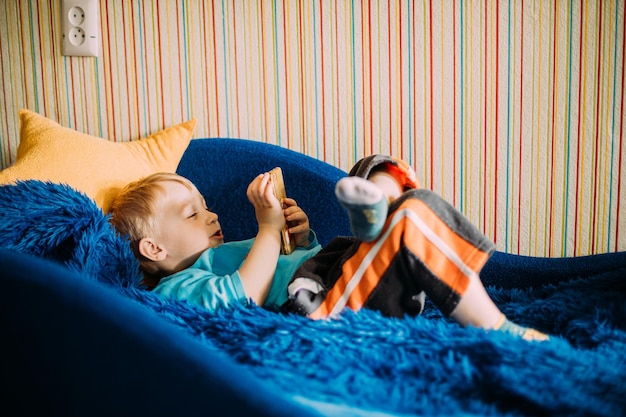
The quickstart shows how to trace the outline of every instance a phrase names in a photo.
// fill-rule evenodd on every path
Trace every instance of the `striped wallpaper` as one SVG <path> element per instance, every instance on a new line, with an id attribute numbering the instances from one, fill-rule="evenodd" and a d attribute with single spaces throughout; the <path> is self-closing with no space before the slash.
<path id="1" fill-rule="evenodd" d="M 626 250 L 626 191 L 624 97 L 624 0 L 460 0 L 456 1 L 320 0 L 100 0 L 101 52 L 97 59 L 61 56 L 60 0 L 13 0 L 0 2 L 0 163 L 3 168 L 14 162 L 19 136 L 16 111 L 26 107 L 78 130 L 112 140 L 132 140 L 193 117 L 200 120 L 194 137 L 238 137 L 273 143 L 311 155 L 346 170 L 361 156 L 374 152 L 389 153 L 405 158 L 414 166 L 424 185 L 443 195 L 495 241 L 499 250 L 535 256 L 564 256 Z"/>

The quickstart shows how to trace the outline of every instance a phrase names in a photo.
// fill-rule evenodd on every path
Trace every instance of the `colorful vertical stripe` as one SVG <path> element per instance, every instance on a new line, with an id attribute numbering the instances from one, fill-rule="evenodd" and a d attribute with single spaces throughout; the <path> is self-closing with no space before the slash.
<path id="1" fill-rule="evenodd" d="M 115 141 L 133 140 L 193 117 L 200 119 L 194 137 L 236 137 L 273 143 L 310 155 L 346 170 L 358 159 L 371 152 L 390 153 L 411 162 L 423 183 L 459 208 L 504 251 L 537 256 L 581 255 L 626 249 L 624 96 L 625 0 L 521 0 L 395 1 L 389 0 L 184 0 L 100 1 L 101 51 L 98 59 L 61 56 L 60 1 L 53 0 L 20 0 L 0 2 L 0 168 L 14 163 L 19 140 L 18 109 L 29 108 L 74 129 Z"/>

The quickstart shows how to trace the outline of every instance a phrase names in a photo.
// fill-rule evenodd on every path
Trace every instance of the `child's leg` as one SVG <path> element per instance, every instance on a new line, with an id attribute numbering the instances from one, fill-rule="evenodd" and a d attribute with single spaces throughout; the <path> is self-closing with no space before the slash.
<path id="1" fill-rule="evenodd" d="M 494 248 L 492 243 L 457 211 L 438 196 L 426 190 L 414 190 L 406 192 L 390 208 L 390 213 L 380 237 L 375 242 L 362 242 L 354 253 L 342 263 L 338 279 L 328 292 L 323 303 L 311 316 L 322 317 L 339 313 L 345 307 L 356 310 L 368 304 L 370 298 L 385 277 L 411 274 L 410 279 L 418 281 L 419 285 L 440 309 L 463 325 L 471 325 L 488 329 L 499 329 L 531 339 L 547 338 L 543 334 L 508 322 L 487 294 L 479 278 L 478 273 Z"/>
<path id="2" fill-rule="evenodd" d="M 470 325 L 474 327 L 481 327 L 487 329 L 499 330 L 522 337 L 527 340 L 547 340 L 548 336 L 531 328 L 520 326 L 508 320 L 493 302 L 487 293 L 478 274 L 472 274 L 466 291 L 453 311 L 450 316 L 464 326 Z"/>
<path id="3" fill-rule="evenodd" d="M 419 184 L 411 167 L 403 161 L 384 155 L 373 155 L 360 160 L 352 169 L 348 177 L 343 179 L 338 182 L 335 190 L 336 196 L 341 205 L 346 209 L 349 216 L 352 233 L 357 239 L 368 242 L 378 238 L 387 216 L 388 204 L 400 196 L 405 190 L 418 188 Z M 358 181 L 358 178 L 365 178 L 370 182 Z"/>
<path id="4" fill-rule="evenodd" d="M 358 177 L 347 177 L 340 180 L 336 185 L 335 192 L 337 198 L 339 202 L 347 211 L 353 236 L 358 239 L 367 242 L 372 241 L 378 237 L 385 223 L 387 216 L 389 202 L 382 190 L 373 183 Z"/>

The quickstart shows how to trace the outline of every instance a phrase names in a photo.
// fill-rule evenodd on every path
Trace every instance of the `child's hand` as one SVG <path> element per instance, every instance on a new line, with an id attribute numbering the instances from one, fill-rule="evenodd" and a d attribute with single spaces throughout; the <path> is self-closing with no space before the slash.
<path id="1" fill-rule="evenodd" d="M 247 188 L 247 196 L 249 200 L 254 207 L 259 229 L 268 228 L 278 231 L 282 230 L 286 222 L 280 203 L 274 194 L 273 186 L 270 175 L 267 172 L 254 178 Z"/>
<path id="2" fill-rule="evenodd" d="M 283 202 L 284 212 L 284 216 L 289 228 L 289 230 L 297 246 L 303 247 L 307 247 L 310 243 L 309 239 L 310 231 L 309 219 L 305 212 L 297 205 L 296 201 L 290 198 L 285 198 Z"/>

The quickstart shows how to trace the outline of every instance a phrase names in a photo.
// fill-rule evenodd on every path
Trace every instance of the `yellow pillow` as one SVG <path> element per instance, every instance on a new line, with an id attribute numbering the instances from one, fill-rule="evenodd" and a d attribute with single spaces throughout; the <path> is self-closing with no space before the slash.
<path id="1" fill-rule="evenodd" d="M 114 142 L 85 134 L 62 126 L 52 120 L 28 110 L 21 110 L 19 114 L 21 123 L 20 140 L 15 164 L 0 172 L 0 184 L 14 183 L 20 180 L 34 179 L 66 184 L 92 198 L 103 211 L 107 212 L 113 199 L 120 189 L 130 182 L 155 172 L 174 172 L 192 137 L 197 121 L 193 119 L 133 142 Z"/>

